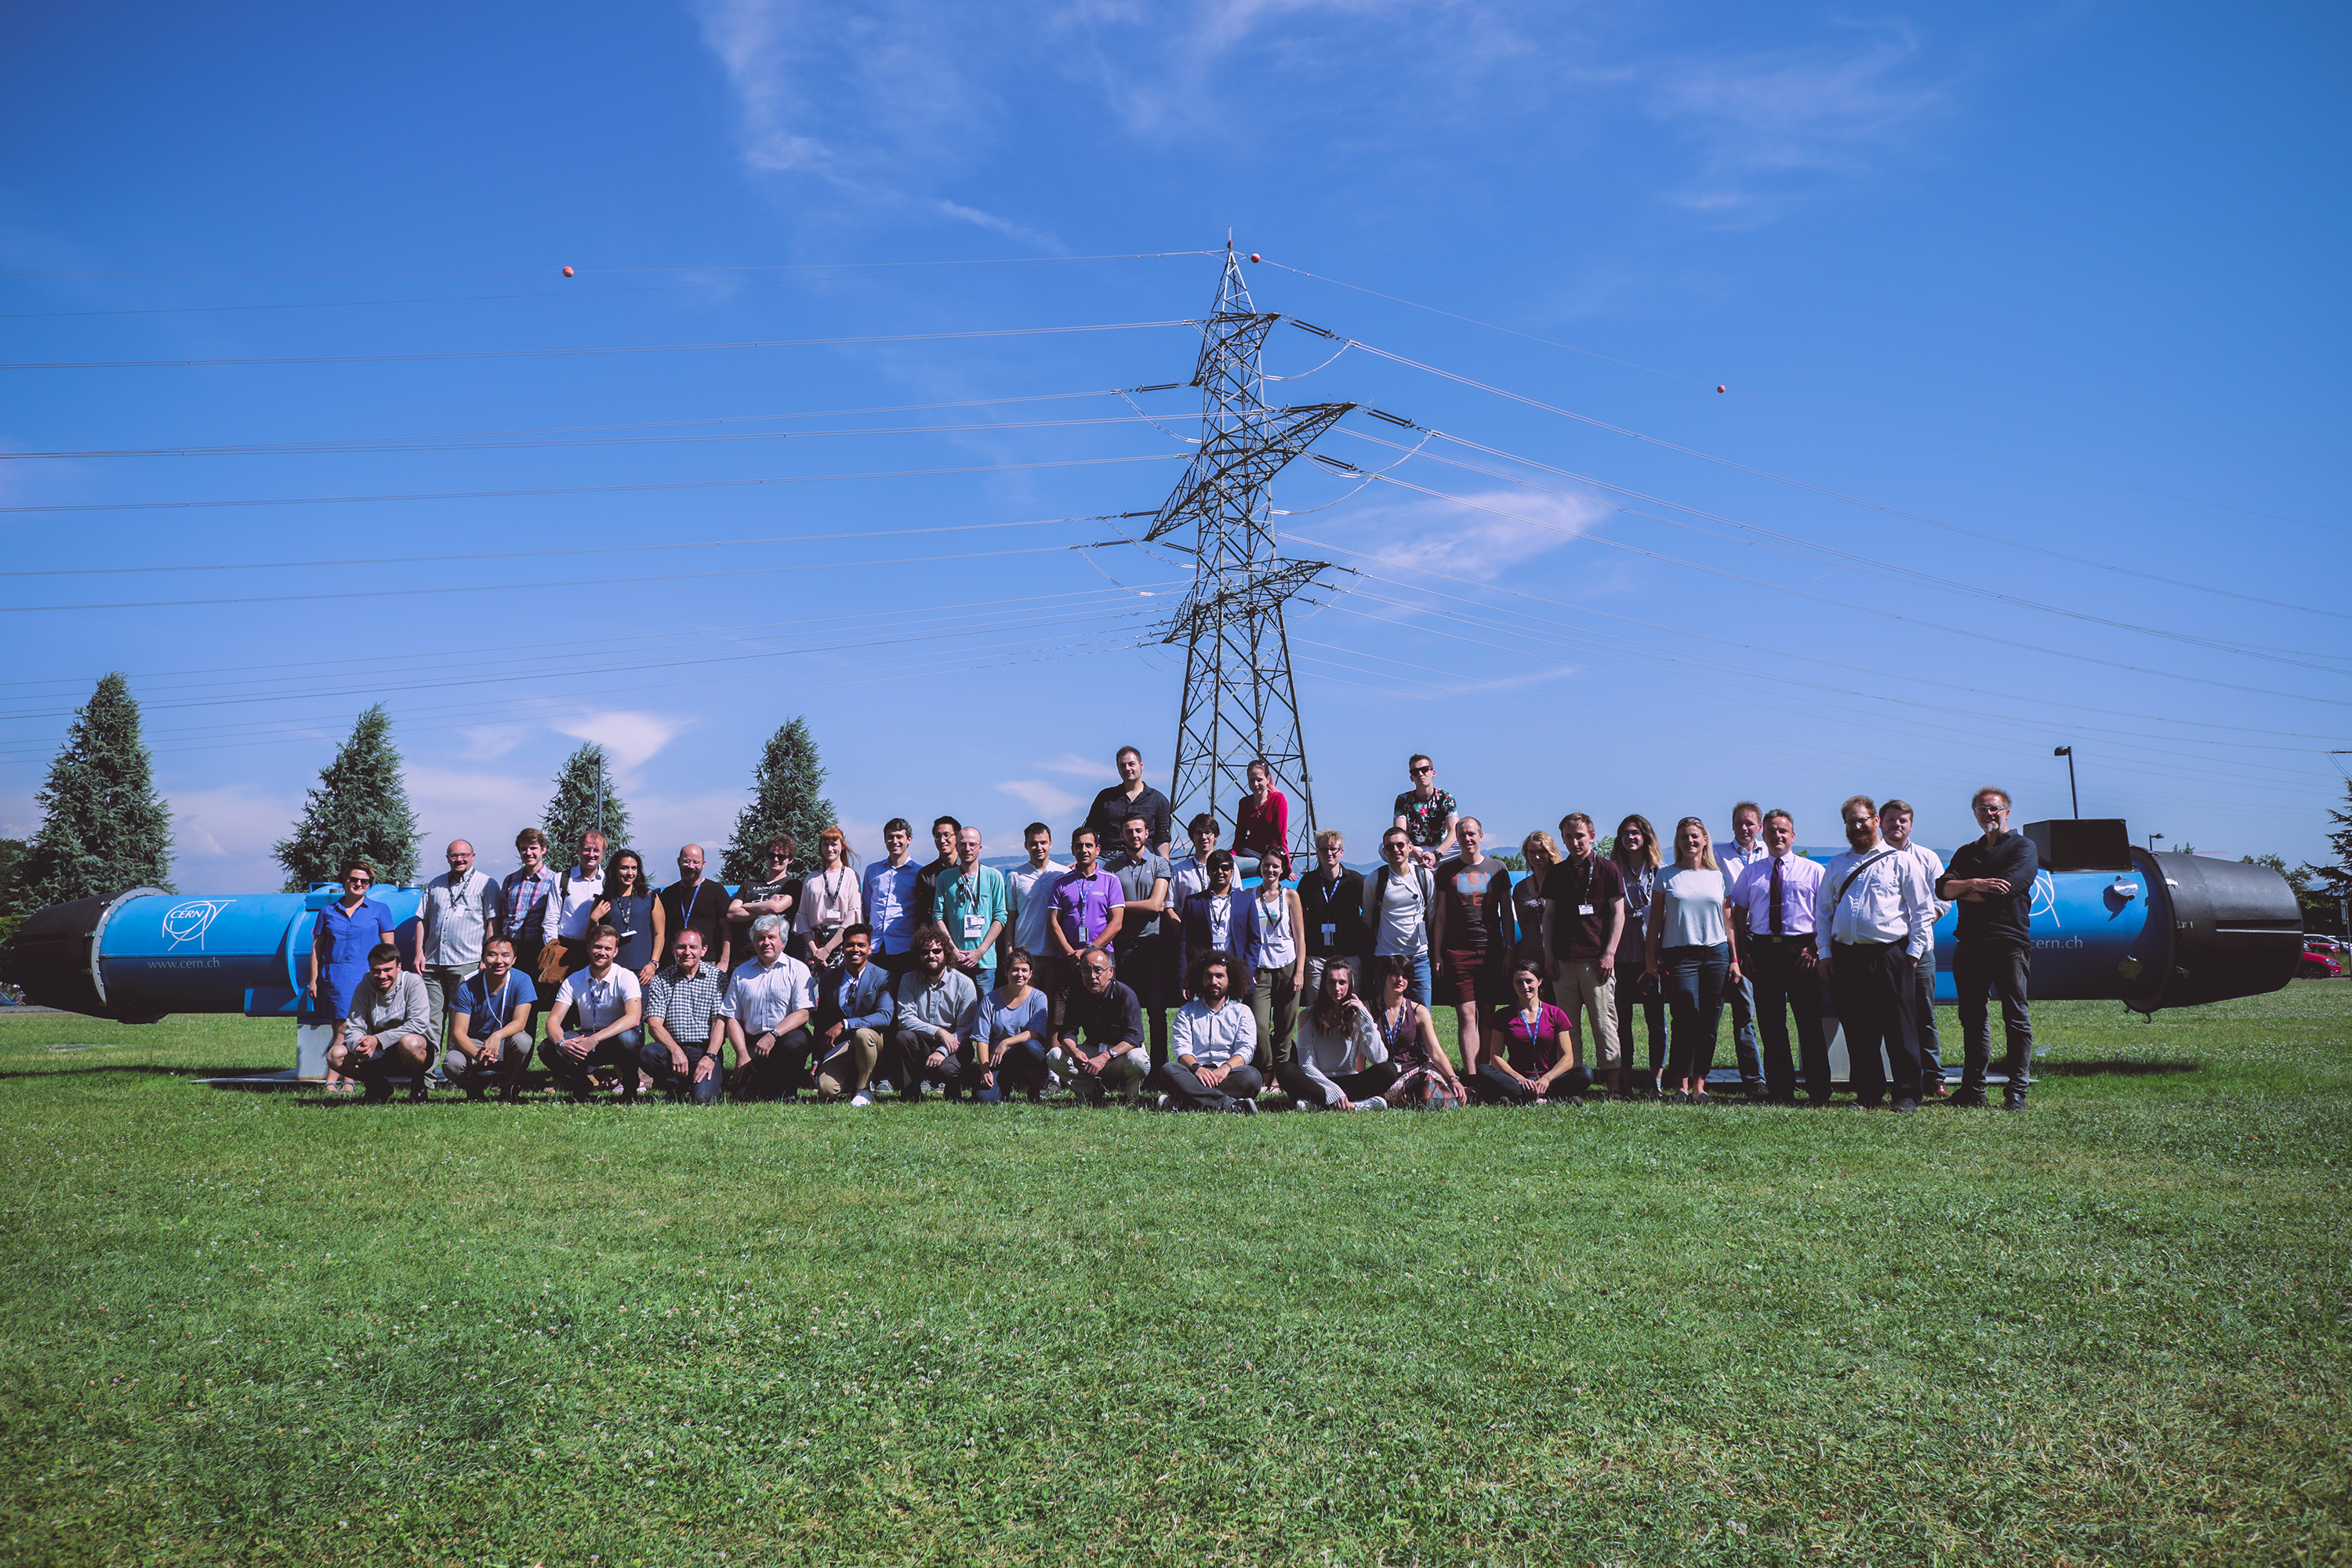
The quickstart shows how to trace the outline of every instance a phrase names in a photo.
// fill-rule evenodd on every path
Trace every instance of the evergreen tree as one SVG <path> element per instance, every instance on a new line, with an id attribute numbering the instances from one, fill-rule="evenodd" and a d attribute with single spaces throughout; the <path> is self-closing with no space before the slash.
<path id="1" fill-rule="evenodd" d="M 2347 809 L 2330 809 L 2329 815 L 2336 827 L 2328 838 L 2337 859 L 2331 865 L 2305 864 L 2304 870 L 2325 884 L 2323 896 L 2331 902 L 2352 895 L 2352 782 L 2347 782 L 2346 793 Z"/>
<path id="2" fill-rule="evenodd" d="M 351 737 L 320 774 L 320 785 L 310 790 L 292 837 L 276 845 L 273 854 L 287 871 L 286 890 L 301 891 L 315 882 L 332 881 L 343 858 L 356 858 L 371 863 L 379 882 L 404 883 L 416 879 L 418 824 L 406 798 L 400 755 L 392 743 L 390 718 L 381 703 L 359 714 Z"/>
<path id="3" fill-rule="evenodd" d="M 796 716 L 770 737 L 753 775 L 753 800 L 740 812 L 723 860 L 719 879 L 730 884 L 763 879 L 766 869 L 764 846 L 770 837 L 786 834 L 800 847 L 799 859 L 814 859 L 816 835 L 835 821 L 834 805 L 820 794 L 825 774 L 804 720 Z"/>
<path id="4" fill-rule="evenodd" d="M 555 790 L 543 813 L 541 826 L 550 840 L 550 862 L 559 867 L 567 864 L 583 832 L 601 827 L 607 839 L 607 865 L 612 853 L 630 845 L 631 816 L 614 784 L 608 755 L 601 745 L 586 742 L 568 757 L 554 778 Z M 600 786 L 603 815 L 599 817 Z"/>
<path id="5" fill-rule="evenodd" d="M 112 895 L 142 885 L 171 889 L 171 812 L 152 785 L 151 759 L 141 739 L 141 717 L 125 678 L 117 671 L 100 679 L 89 703 L 79 711 L 38 796 L 46 816 L 10 879 L 9 907 L 21 913 L 87 897 Z"/>

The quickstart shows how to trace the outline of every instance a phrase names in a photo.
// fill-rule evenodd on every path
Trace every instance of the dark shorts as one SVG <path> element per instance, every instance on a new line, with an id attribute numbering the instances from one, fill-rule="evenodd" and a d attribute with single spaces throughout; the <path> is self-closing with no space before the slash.
<path id="1" fill-rule="evenodd" d="M 1444 954 L 1444 976 L 1438 987 L 1440 996 L 1458 1007 L 1475 1007 L 1486 1004 L 1493 988 L 1488 976 L 1488 954 L 1484 951 L 1448 950 Z"/>

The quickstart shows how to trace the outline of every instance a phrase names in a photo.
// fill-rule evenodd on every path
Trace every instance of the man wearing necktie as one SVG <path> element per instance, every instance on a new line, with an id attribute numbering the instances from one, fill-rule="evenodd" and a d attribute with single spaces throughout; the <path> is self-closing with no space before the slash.
<path id="1" fill-rule="evenodd" d="M 1788 812 L 1775 809 L 1762 818 L 1763 857 L 1749 863 L 1733 888 L 1732 900 L 1738 914 L 1730 925 L 1742 972 L 1753 983 L 1753 1016 L 1760 1036 L 1762 1064 L 1769 1098 L 1777 1104 L 1795 1103 L 1799 1066 L 1810 1103 L 1825 1104 L 1831 1090 L 1830 1062 L 1822 1027 L 1822 981 L 1815 956 L 1816 903 L 1824 871 L 1819 863 L 1793 852 L 1794 821 Z M 1792 1067 L 1788 1018 L 1795 1014 L 1799 1051 Z"/>

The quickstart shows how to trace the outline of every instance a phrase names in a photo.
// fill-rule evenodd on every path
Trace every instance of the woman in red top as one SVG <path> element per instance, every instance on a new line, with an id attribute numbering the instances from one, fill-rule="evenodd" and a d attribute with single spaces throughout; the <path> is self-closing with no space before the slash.
<path id="1" fill-rule="evenodd" d="M 1232 849 L 1237 860 L 1249 862 L 1236 868 L 1240 875 L 1255 876 L 1259 870 L 1255 862 L 1268 849 L 1287 847 L 1287 803 L 1285 795 L 1273 788 L 1271 765 L 1263 757 L 1252 760 L 1247 768 L 1249 793 L 1238 805 Z"/>
<path id="2" fill-rule="evenodd" d="M 1581 1104 L 1581 1094 L 1591 1087 L 1591 1071 L 1578 1065 L 1574 1026 L 1567 1012 L 1541 999 L 1542 966 L 1530 960 L 1515 963 L 1509 975 L 1516 1005 L 1495 1014 L 1487 1034 L 1497 1048 L 1484 1053 L 1470 1085 L 1473 1093 L 1488 1102 L 1507 1104 L 1553 1103 Z"/>

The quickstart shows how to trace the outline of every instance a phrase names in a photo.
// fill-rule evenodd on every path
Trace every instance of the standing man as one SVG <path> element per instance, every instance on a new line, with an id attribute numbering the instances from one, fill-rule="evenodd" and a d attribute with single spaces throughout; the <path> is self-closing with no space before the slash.
<path id="1" fill-rule="evenodd" d="M 416 946 L 415 972 L 425 982 L 429 1016 L 434 1020 L 435 1075 L 447 1074 L 446 1026 L 461 986 L 480 970 L 486 936 L 496 928 L 500 910 L 500 887 L 498 880 L 475 869 L 475 851 L 469 841 L 457 839 L 446 846 L 447 872 L 431 879 L 425 887 L 419 910 L 421 928 Z"/>
<path id="2" fill-rule="evenodd" d="M 1409 759 L 1409 773 L 1414 783 L 1412 788 L 1395 797 L 1393 827 L 1405 832 L 1412 858 L 1424 868 L 1433 868 L 1439 858 L 1454 849 L 1458 808 L 1452 795 L 1436 787 L 1433 760 L 1425 754 L 1416 753 Z"/>
<path id="3" fill-rule="evenodd" d="M 623 1100 L 633 1103 L 637 1093 L 643 994 L 638 976 L 616 965 L 621 939 L 612 925 L 592 926 L 587 935 L 589 966 L 564 978 L 557 992 L 540 1054 L 560 1087 L 579 1100 L 590 1093 L 590 1072 L 602 1065 L 618 1068 Z"/>
<path id="4" fill-rule="evenodd" d="M 935 928 L 938 921 L 938 889 L 940 878 L 953 869 L 957 863 L 961 824 L 954 816 L 942 816 L 935 819 L 931 828 L 936 858 L 919 870 L 916 881 L 913 910 L 914 928 L 918 940 L 922 932 Z"/>
<path id="5" fill-rule="evenodd" d="M 1126 894 L 1118 879 L 1098 866 L 1098 843 L 1093 827 L 1080 827 L 1072 837 L 1073 867 L 1055 880 L 1051 896 L 1055 917 L 1048 929 L 1054 950 L 1076 981 L 1076 960 L 1085 951 L 1109 948 L 1120 931 Z"/>
<path id="6" fill-rule="evenodd" d="M 1429 938 L 1431 911 L 1436 888 L 1430 869 L 1416 858 L 1405 828 L 1392 826 L 1382 838 L 1383 865 L 1365 880 L 1363 915 L 1371 937 L 1371 958 L 1396 956 L 1405 959 L 1413 968 L 1409 994 L 1412 1000 L 1427 1007 L 1432 995 Z M 1454 818 L 1449 811 L 1446 836 L 1451 839 Z"/>
<path id="7" fill-rule="evenodd" d="M 736 1053 L 736 1092 L 740 1099 L 793 1099 L 808 1076 L 806 1068 L 813 1043 L 808 1025 L 817 1001 L 814 983 L 807 965 L 788 954 L 782 917 L 761 914 L 751 924 L 753 956 L 736 968 L 728 981 L 720 1010 Z"/>
<path id="8" fill-rule="evenodd" d="M 1737 1062 L 1744 1089 L 1751 1101 L 1762 1102 L 1768 1092 L 1758 1048 L 1752 979 L 1743 967 L 1736 983 L 1727 982 L 1724 994 L 1732 1012 Z M 1742 800 L 1732 808 L 1732 842 L 1713 847 L 1723 876 L 1727 900 L 1746 868 L 1769 858 L 1761 840 L 1762 810 L 1755 802 Z"/>
<path id="9" fill-rule="evenodd" d="M 798 904 L 804 879 L 795 872 L 796 840 L 787 833 L 770 838 L 763 847 L 763 869 L 760 879 L 741 884 L 728 906 L 730 944 L 732 953 L 749 953 L 751 950 L 750 925 L 761 915 L 773 914 L 786 919 L 787 952 L 805 945 L 793 935 L 793 914 Z"/>
<path id="10" fill-rule="evenodd" d="M 1483 824 L 1474 816 L 1458 816 L 1454 835 L 1459 852 L 1437 865 L 1434 880 L 1439 893 L 1432 907 L 1432 949 L 1441 961 L 1456 1015 L 1464 1076 L 1475 1075 L 1482 1058 L 1479 1020 L 1498 986 L 1494 983 L 1517 943 L 1509 870 L 1500 860 L 1483 855 Z"/>
<path id="11" fill-rule="evenodd" d="M 1822 982 L 1816 952 L 1817 904 L 1824 872 L 1821 864 L 1793 852 L 1794 821 L 1788 812 L 1776 810 L 1764 816 L 1761 829 L 1767 858 L 1747 868 L 1733 889 L 1731 931 L 1742 974 L 1752 980 L 1768 1097 L 1775 1103 L 1795 1104 L 1798 1076 L 1790 1058 L 1789 1014 L 1796 1017 L 1799 1066 L 1808 1100 L 1815 1106 L 1826 1105 L 1831 1095 L 1831 1069 L 1822 1015 Z"/>
<path id="12" fill-rule="evenodd" d="M 557 888 L 557 878 L 546 868 L 547 841 L 540 828 L 527 827 L 519 832 L 514 842 L 521 865 L 501 879 L 499 911 L 496 930 L 514 942 L 515 967 L 534 987 L 535 1006 L 551 1005 L 551 994 L 539 993 L 537 976 L 544 943 L 546 909 Z"/>
<path id="13" fill-rule="evenodd" d="M 2032 840 L 2007 828 L 2011 804 L 2006 791 L 1988 786 L 1972 798 L 1972 812 L 1984 835 L 1958 849 L 1936 890 L 1959 905 L 1953 967 L 1964 1048 L 1963 1082 L 1954 1105 L 1982 1106 L 1989 1058 L 1988 990 L 2000 1000 L 2004 1028 L 2008 1082 L 2003 1109 L 2016 1112 L 2025 1110 L 2032 1046 L 2029 997 L 2032 945 L 2030 917 L 2034 886 L 2039 874 L 2038 853 Z"/>
<path id="14" fill-rule="evenodd" d="M 723 1047 L 727 1038 L 722 1014 L 724 981 L 719 972 L 703 963 L 703 940 L 700 931 L 690 928 L 681 931 L 673 945 L 674 963 L 659 970 L 643 996 L 643 1022 L 649 1038 L 639 1047 L 638 1063 L 655 1086 L 674 1101 L 689 1099 L 697 1105 L 718 1104 L 723 1087 Z"/>
<path id="15" fill-rule="evenodd" d="M 1362 875 L 1343 866 L 1344 837 L 1336 827 L 1318 831 L 1316 840 L 1318 868 L 1299 879 L 1297 892 L 1301 902 L 1307 955 L 1301 995 L 1307 999 L 1320 995 L 1323 971 L 1334 961 L 1349 968 L 1352 978 L 1360 983 L 1364 960 L 1370 950 Z"/>
<path id="16" fill-rule="evenodd" d="M 1542 951 L 1548 958 L 1558 1003 L 1574 1026 L 1588 1015 L 1591 1065 L 1611 1075 L 1611 1093 L 1620 1100 L 1632 1095 L 1632 1071 L 1622 1048 L 1617 1028 L 1615 959 L 1628 917 L 1623 877 L 1612 858 L 1599 854 L 1592 819 L 1580 811 L 1565 816 L 1558 825 L 1566 857 L 1545 875 Z"/>
<path id="17" fill-rule="evenodd" d="M 1053 920 L 1052 894 L 1055 879 L 1068 868 L 1052 860 L 1053 837 L 1050 827 L 1041 821 L 1028 824 L 1023 835 L 1028 861 L 1005 874 L 1008 895 L 1008 936 L 998 960 L 1000 966 L 1008 961 L 1013 947 L 1025 951 L 1033 956 L 1033 981 L 1049 994 L 1057 992 L 1062 983 L 1048 931 Z"/>
<path id="18" fill-rule="evenodd" d="M 1169 1039 L 1164 984 L 1168 972 L 1166 919 L 1173 870 L 1168 859 L 1150 846 L 1150 819 L 1140 812 L 1129 812 L 1121 822 L 1122 846 L 1105 866 L 1121 883 L 1121 929 L 1113 948 L 1117 977 L 1135 992 L 1148 1023 L 1150 1059 L 1155 1067 L 1168 1060 Z"/>
<path id="19" fill-rule="evenodd" d="M 559 874 L 556 889 L 550 898 L 542 920 L 542 941 L 563 942 L 562 973 L 567 975 L 587 965 L 586 936 L 592 907 L 603 896 L 607 836 L 591 827 L 580 837 L 577 863 Z"/>
<path id="20" fill-rule="evenodd" d="M 1921 1063 L 1921 1100 L 1943 1100 L 1946 1096 L 1934 1005 L 1936 965 L 1933 936 L 1919 961 L 1915 1011 L 1916 1026 L 1915 1047 Z M 1883 842 L 1898 854 L 1911 858 L 1933 891 L 1946 870 L 1942 858 L 1931 848 L 1912 840 L 1913 809 L 1908 803 L 1895 798 L 1880 806 L 1880 825 Z M 1939 922 L 1950 904 L 1937 895 L 1931 920 Z"/>
<path id="21" fill-rule="evenodd" d="M 1109 1092 L 1118 1093 L 1130 1107 L 1138 1102 L 1149 1068 L 1139 1005 L 1131 989 L 1115 979 L 1112 956 L 1099 948 L 1087 948 L 1077 962 L 1076 982 L 1055 1008 L 1047 1066 L 1080 1096 L 1099 1106 Z"/>
<path id="22" fill-rule="evenodd" d="M 1147 842 L 1163 859 L 1168 856 L 1171 839 L 1173 806 L 1165 795 L 1145 783 L 1140 752 L 1131 745 L 1119 748 L 1115 760 L 1121 782 L 1098 793 L 1090 809 L 1086 825 L 1096 831 L 1097 846 L 1114 844 L 1120 839 L 1120 825 L 1129 813 L 1141 813 L 1147 820 Z"/>
<path id="23" fill-rule="evenodd" d="M 831 977 L 825 1008 L 826 1021 L 817 1036 L 815 1086 L 819 1101 L 832 1101 L 846 1094 L 852 1107 L 866 1107 L 874 1103 L 866 1089 L 895 1016 L 895 999 L 891 991 L 892 975 L 879 964 L 870 962 L 871 932 L 864 924 L 847 926 L 841 941 L 842 965 Z"/>
<path id="24" fill-rule="evenodd" d="M 1265 1081 L 1251 1061 L 1259 1041 L 1255 1019 L 1248 1006 L 1230 998 L 1229 974 L 1234 959 L 1220 951 L 1202 953 L 1192 963 L 1187 984 L 1192 998 L 1177 1012 L 1171 1060 L 1155 1067 L 1149 1082 L 1161 1090 L 1160 1109 L 1254 1113 Z"/>
<path id="25" fill-rule="evenodd" d="M 1844 802 L 1840 812 L 1851 849 L 1833 858 L 1824 873 L 1828 912 L 1820 915 L 1816 946 L 1844 1034 L 1852 1084 L 1859 1106 L 1874 1109 L 1888 1093 L 1886 1068 L 1892 1067 L 1895 1111 L 1916 1110 L 1920 1069 L 1916 1043 L 1916 965 L 1920 955 L 1932 950 L 1934 894 L 1914 858 L 1897 854 L 1881 840 L 1875 801 L 1859 794 Z"/>
<path id="26" fill-rule="evenodd" d="M 364 1083 L 366 1101 L 375 1103 L 391 1100 L 394 1075 L 410 1079 L 409 1100 L 415 1103 L 426 1100 L 425 1072 L 431 1055 L 430 1037 L 437 1033 L 438 1020 L 429 1011 L 423 977 L 404 971 L 397 946 L 386 942 L 370 949 L 368 975 L 354 989 L 341 1035 L 327 1052 L 329 1068 Z"/>
<path id="27" fill-rule="evenodd" d="M 662 889 L 659 895 L 665 917 L 665 931 L 671 944 L 685 930 L 693 929 L 703 933 L 706 955 L 715 953 L 718 969 L 724 973 L 733 955 L 727 927 L 728 895 L 722 885 L 704 880 L 705 850 L 698 844 L 684 845 L 677 855 L 678 880 Z"/>
<path id="28" fill-rule="evenodd" d="M 512 941 L 501 934 L 484 938 L 480 968 L 452 994 L 449 1017 L 451 1042 L 446 1058 L 447 1077 L 472 1099 L 481 1099 L 495 1079 L 503 1102 L 518 1100 L 531 1053 L 530 1022 L 535 991 L 530 981 L 515 971 Z"/>
<path id="29" fill-rule="evenodd" d="M 897 1085 L 903 1101 L 919 1102 L 926 1081 L 936 1082 L 951 1091 L 963 1081 L 966 1071 L 964 1055 L 977 1016 L 980 997 L 971 981 L 949 964 L 947 943 L 936 931 L 926 931 L 916 940 L 914 966 L 898 977 L 895 988 L 895 1011 L 877 1074 Z M 978 1086 L 982 1068 L 973 1068 L 971 1079 Z"/>
<path id="30" fill-rule="evenodd" d="M 978 827 L 966 826 L 958 830 L 956 864 L 940 876 L 936 887 L 934 931 L 948 943 L 949 964 L 971 981 L 983 1000 L 994 989 L 996 943 L 1007 927 L 1008 888 L 1003 872 L 982 865 L 982 835 Z"/>
<path id="31" fill-rule="evenodd" d="M 909 861 L 912 826 L 904 817 L 893 817 L 884 826 L 883 837 L 887 859 L 866 866 L 861 890 L 863 909 L 873 936 L 875 958 L 895 976 L 911 963 L 911 948 L 917 931 L 914 912 L 919 868 Z"/>

